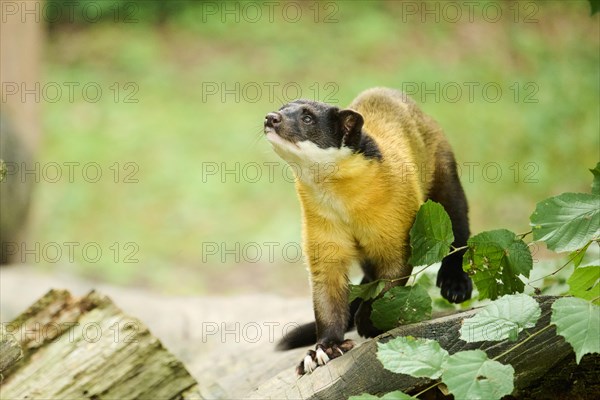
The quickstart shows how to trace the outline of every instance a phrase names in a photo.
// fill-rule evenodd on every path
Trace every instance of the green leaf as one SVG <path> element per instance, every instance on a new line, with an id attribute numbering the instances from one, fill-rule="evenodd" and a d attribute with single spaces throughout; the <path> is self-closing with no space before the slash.
<path id="1" fill-rule="evenodd" d="M 398 337 L 386 343 L 378 343 L 377 357 L 385 368 L 395 373 L 400 373 L 410 375 L 414 377 L 424 377 L 432 379 L 436 379 L 440 377 L 443 371 L 442 367 L 448 357 L 448 352 L 441 347 L 437 341 L 433 340 L 410 337 Z"/>
<path id="2" fill-rule="evenodd" d="M 557 333 L 565 338 L 565 340 L 574 348 L 577 363 L 579 363 L 583 355 L 590 353 L 596 353 L 600 352 L 600 307 L 582 299 L 568 297 L 556 300 L 552 306 L 552 310 L 551 323 L 556 325 Z"/>
<path id="3" fill-rule="evenodd" d="M 460 330 L 461 336 L 459 338 L 467 342 L 492 341 L 498 341 L 506 339 L 516 340 L 519 333 L 524 329 L 534 327 L 541 314 L 541 310 L 536 300 L 528 295 L 519 294 L 515 295 L 506 295 L 489 304 L 479 311 L 471 318 L 463 320 L 463 325 Z"/>
<path id="4" fill-rule="evenodd" d="M 472 276 L 472 280 L 476 287 L 479 293 L 478 299 L 495 299 L 504 292 L 504 287 L 502 283 L 497 281 L 496 275 L 493 271 L 481 270 L 476 272 L 476 274 Z"/>
<path id="5" fill-rule="evenodd" d="M 391 289 L 381 298 L 374 301 L 372 305 L 371 319 L 374 325 L 378 328 L 386 331 L 395 327 L 401 324 L 407 324 L 421 321 L 429 318 L 432 310 L 431 299 L 427 291 L 419 285 L 407 286 L 396 286 Z"/>
<path id="6" fill-rule="evenodd" d="M 600 302 L 600 286 L 598 281 L 600 280 L 600 266 L 589 266 L 576 269 L 567 281 L 570 288 L 569 293 L 574 296 L 590 301 L 591 300 L 595 300 L 595 302 Z"/>
<path id="7" fill-rule="evenodd" d="M 570 258 L 573 263 L 575 268 L 579 267 L 582 261 L 589 246 L 591 245 L 592 241 L 589 241 L 585 246 L 580 249 L 576 250 L 569 255 L 569 260 Z"/>
<path id="8" fill-rule="evenodd" d="M 348 400 L 415 400 L 416 398 L 408 395 L 400 391 L 396 391 L 385 394 L 383 397 L 379 397 L 369 394 L 363 394 L 355 396 L 351 396 Z"/>
<path id="9" fill-rule="evenodd" d="M 512 366 L 503 364 L 489 359 L 484 351 L 480 350 L 473 350 L 458 352 L 448 357 L 442 379 L 456 399 L 500 399 L 504 396 L 509 395 L 513 390 L 514 370 Z"/>
<path id="10" fill-rule="evenodd" d="M 549 249 L 557 252 L 572 251 L 582 248 L 591 240 L 600 237 L 600 196 L 592 194 L 580 193 L 564 193 L 558 196 L 552 197 L 537 204 L 536 209 L 530 217 L 531 224 L 533 228 L 533 238 L 537 241 L 544 241 Z"/>
<path id="11" fill-rule="evenodd" d="M 468 248 L 463 258 L 463 269 L 470 274 L 479 292 L 479 299 L 489 298 L 493 300 L 502 295 L 523 292 L 524 284 L 518 276 L 528 277 L 533 263 L 531 254 L 527 245 L 511 231 L 503 229 L 483 232 L 473 237 L 468 240 Z"/>
<path id="12" fill-rule="evenodd" d="M 450 247 L 454 240 L 450 218 L 442 206 L 438 203 L 429 200 L 422 205 L 417 213 L 415 221 L 410 231 L 410 235 L 411 255 L 409 261 L 412 266 L 429 265 L 441 261 L 449 252 Z"/>
<path id="13" fill-rule="evenodd" d="M 456 306 L 445 299 L 441 297 L 434 297 L 433 300 L 433 310 L 439 311 L 456 310 Z"/>
<path id="14" fill-rule="evenodd" d="M 592 188 L 591 192 L 596 195 L 600 195 L 600 162 L 598 162 L 594 169 L 590 169 L 590 170 L 594 176 L 594 178 L 592 184 Z"/>
<path id="15" fill-rule="evenodd" d="M 428 290 L 434 288 L 434 283 L 430 276 L 426 273 L 421 273 L 415 283 L 420 285 L 424 288 Z"/>
<path id="16" fill-rule="evenodd" d="M 364 300 L 369 300 L 376 297 L 381 293 L 385 286 L 385 281 L 378 280 L 369 283 L 358 285 L 349 285 L 349 302 L 352 302 L 355 298 L 360 298 Z"/>

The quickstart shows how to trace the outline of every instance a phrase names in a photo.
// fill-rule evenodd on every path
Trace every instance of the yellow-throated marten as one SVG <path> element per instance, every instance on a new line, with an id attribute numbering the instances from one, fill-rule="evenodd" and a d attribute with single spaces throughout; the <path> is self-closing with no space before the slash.
<path id="1" fill-rule="evenodd" d="M 410 276 L 412 268 L 407 261 L 410 253 L 409 233 L 420 205 L 428 199 L 441 203 L 451 218 L 456 247 L 465 245 L 469 235 L 467 202 L 457 174 L 456 163 L 451 149 L 441 130 L 433 119 L 422 113 L 415 103 L 400 91 L 384 88 L 373 88 L 362 93 L 345 110 L 323 103 L 305 100 L 294 101 L 267 115 L 264 122 L 266 136 L 277 154 L 292 166 L 296 176 L 296 188 L 301 204 L 303 223 L 303 245 L 309 268 L 316 322 L 296 328 L 279 343 L 278 348 L 285 349 L 316 343 L 316 350 L 310 350 L 297 369 L 298 374 L 304 374 L 351 349 L 354 343 L 343 336 L 355 323 L 360 336 L 373 337 L 381 333 L 370 321 L 371 301 L 356 300 L 348 306 L 348 270 L 353 263 L 360 264 L 364 272 L 363 283 L 383 278 L 392 279 Z M 472 283 L 462 268 L 462 253 L 458 252 L 444 258 L 436 282 L 446 300 L 459 303 L 471 297 Z M 406 284 L 406 278 L 392 284 Z"/>

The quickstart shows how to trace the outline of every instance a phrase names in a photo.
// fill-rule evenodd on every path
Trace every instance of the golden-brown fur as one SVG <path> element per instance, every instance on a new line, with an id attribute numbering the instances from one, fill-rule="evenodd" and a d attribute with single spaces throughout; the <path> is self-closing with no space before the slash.
<path id="1" fill-rule="evenodd" d="M 288 104 L 275 113 L 268 114 L 265 123 L 265 131 L 276 152 L 288 162 L 300 167 L 297 171 L 296 188 L 301 204 L 303 224 L 303 245 L 310 273 L 316 322 L 317 351 L 310 351 L 298 368 L 299 373 L 304 373 L 351 348 L 352 344 L 343 340 L 345 331 L 352 325 L 348 301 L 348 273 L 351 266 L 357 264 L 363 268 L 365 280 L 390 279 L 395 281 L 386 285 L 386 290 L 393 285 L 404 285 L 413 268 L 408 263 L 410 250 L 409 233 L 420 205 L 428 198 L 441 202 L 450 215 L 458 245 L 463 245 L 468 237 L 467 204 L 456 171 L 456 165 L 449 145 L 435 121 L 422 113 L 413 101 L 399 91 L 383 88 L 374 88 L 361 93 L 350 105 L 347 111 L 323 104 L 302 100 Z M 472 283 L 462 270 L 461 253 L 454 257 L 445 259 L 438 275 L 438 286 L 442 286 L 442 294 L 451 301 L 460 302 L 470 297 Z M 367 300 L 354 309 L 359 333 L 364 336 L 373 336 L 380 333 L 370 322 L 371 303 Z M 282 348 L 291 348 L 303 342 L 301 337 L 311 330 L 307 325 L 282 342 Z"/>
<path id="2" fill-rule="evenodd" d="M 383 156 L 382 162 L 355 153 L 336 162 L 335 171 L 320 182 L 298 179 L 296 185 L 303 212 L 304 248 L 308 258 L 316 311 L 327 315 L 317 316 L 330 321 L 336 318 L 327 309 L 319 310 L 320 298 L 324 296 L 340 304 L 347 302 L 347 273 L 350 265 L 369 259 L 375 267 L 375 278 L 398 278 L 410 275 L 412 267 L 406 262 L 409 256 L 408 235 L 415 215 L 430 189 L 436 162 L 435 156 L 438 146 L 448 146 L 436 123 L 421 112 L 411 100 L 394 90 L 375 88 L 364 92 L 348 107 L 362 114 L 364 121 L 364 131 L 375 140 Z M 318 249 L 324 244 L 335 245 L 335 257 L 326 260 L 317 256 L 324 253 Z"/>

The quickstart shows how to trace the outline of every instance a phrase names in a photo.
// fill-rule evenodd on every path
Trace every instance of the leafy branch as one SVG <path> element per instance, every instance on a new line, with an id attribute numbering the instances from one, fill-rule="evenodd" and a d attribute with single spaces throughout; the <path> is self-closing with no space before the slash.
<path id="1" fill-rule="evenodd" d="M 579 266 L 582 260 L 583 256 L 586 252 L 589 246 L 590 245 L 595 242 L 600 245 L 600 239 L 594 238 L 588 242 L 585 246 L 581 248 L 576 250 L 570 254 L 567 261 L 560 267 L 551 273 L 530 281 L 528 283 L 531 287 L 530 283 L 539 281 L 551 276 L 555 275 L 566 267 L 573 262 L 575 264 L 575 268 Z"/>
<path id="2" fill-rule="evenodd" d="M 482 298 L 497 299 L 463 322 L 460 338 L 467 342 L 511 340 L 516 341 L 520 332 L 535 326 L 541 314 L 539 304 L 530 296 L 522 294 L 524 285 L 519 276 L 528 277 L 532 266 L 532 259 L 529 247 L 522 239 L 533 233 L 533 241 L 543 241 L 549 249 L 559 252 L 570 251 L 567 262 L 551 274 L 528 282 L 528 284 L 554 275 L 571 263 L 576 267 L 568 280 L 570 297 L 559 298 L 553 303 L 550 323 L 492 359 L 482 350 L 461 351 L 451 355 L 434 340 L 406 337 L 398 337 L 386 343 L 378 343 L 377 356 L 385 368 L 393 372 L 439 380 L 420 392 L 417 396 L 443 383 L 456 398 L 482 398 L 499 399 L 513 391 L 514 369 L 497 361 L 553 327 L 573 347 L 578 364 L 586 353 L 600 353 L 600 308 L 596 303 L 600 301 L 600 265 L 581 266 L 585 253 L 593 242 L 600 244 L 600 161 L 592 171 L 594 177 L 591 193 L 566 193 L 539 202 L 530 218 L 532 230 L 520 235 L 504 229 L 480 233 L 469 240 L 466 246 L 450 250 L 453 237 L 448 216 L 440 205 L 429 201 L 420 208 L 411 232 L 411 264 L 430 266 L 450 254 L 464 250 L 463 267 L 472 277 Z M 356 297 L 373 300 L 379 296 L 388 282 L 392 283 L 410 276 L 355 287 L 369 287 L 369 291 L 360 291 Z M 411 287 L 393 287 L 372 305 L 388 297 L 396 299 L 408 294 L 403 302 L 408 304 L 412 292 L 419 293 L 419 284 Z M 390 313 L 387 323 L 402 321 L 388 301 L 387 307 L 379 309 L 378 313 Z M 393 392 L 383 397 L 398 399 L 414 398 L 399 392 Z M 489 337 L 488 329 L 491 323 L 498 327 L 496 337 Z M 428 296 L 420 299 L 419 306 L 426 310 Z M 413 312 L 423 311 L 413 307 Z"/>

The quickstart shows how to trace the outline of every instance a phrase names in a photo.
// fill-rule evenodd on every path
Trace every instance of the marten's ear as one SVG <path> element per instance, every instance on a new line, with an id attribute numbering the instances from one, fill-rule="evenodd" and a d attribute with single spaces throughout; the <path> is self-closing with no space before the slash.
<path id="1" fill-rule="evenodd" d="M 361 132 L 364 122 L 362 115 L 355 111 L 348 109 L 339 111 L 339 124 L 341 131 L 343 134 L 342 145 L 346 145 L 348 147 L 353 148 L 359 145 L 361 136 Z"/>

